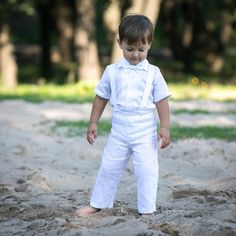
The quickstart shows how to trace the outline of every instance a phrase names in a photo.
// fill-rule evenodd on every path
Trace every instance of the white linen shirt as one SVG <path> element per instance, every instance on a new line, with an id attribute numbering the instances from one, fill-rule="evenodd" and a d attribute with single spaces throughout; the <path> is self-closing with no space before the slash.
<path id="1" fill-rule="evenodd" d="M 130 65 L 127 60 L 123 58 L 114 66 L 108 65 L 105 70 L 102 76 L 100 81 L 95 90 L 95 93 L 99 96 L 105 99 L 110 99 L 111 97 L 111 87 L 110 78 L 113 73 L 115 77 L 116 97 L 117 109 L 121 111 L 130 112 L 134 112 L 138 110 L 140 106 L 143 97 L 147 79 L 149 65 L 150 65 L 147 59 L 136 65 Z M 171 96 L 166 83 L 158 67 L 155 66 L 153 77 L 152 89 L 148 99 L 148 103 L 144 110 L 151 109 L 155 108 L 154 102 L 157 102 L 165 98 Z M 114 104 L 110 100 L 112 108 Z M 112 69 L 114 71 L 108 71 Z"/>

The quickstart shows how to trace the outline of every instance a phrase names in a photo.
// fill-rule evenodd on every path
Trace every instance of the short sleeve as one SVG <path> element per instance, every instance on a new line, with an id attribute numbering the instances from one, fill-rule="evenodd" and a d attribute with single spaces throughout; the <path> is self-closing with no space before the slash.
<path id="1" fill-rule="evenodd" d="M 107 66 L 103 73 L 101 78 L 95 90 L 95 93 L 99 96 L 105 99 L 110 99 L 111 91 L 109 75 L 108 68 Z"/>
<path id="2" fill-rule="evenodd" d="M 170 96 L 171 96 L 171 92 L 170 94 L 168 87 L 164 78 L 158 67 L 156 67 L 155 70 L 155 72 L 153 84 L 153 92 L 154 102 L 157 102 L 161 100 Z"/>

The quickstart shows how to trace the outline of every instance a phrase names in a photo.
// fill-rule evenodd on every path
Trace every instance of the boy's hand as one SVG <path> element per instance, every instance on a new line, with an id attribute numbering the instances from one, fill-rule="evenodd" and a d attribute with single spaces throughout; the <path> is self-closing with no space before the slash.
<path id="1" fill-rule="evenodd" d="M 94 143 L 96 138 L 97 138 L 97 124 L 90 124 L 87 131 L 87 141 L 91 144 L 93 144 Z"/>
<path id="2" fill-rule="evenodd" d="M 167 147 L 170 143 L 171 142 L 170 140 L 170 136 L 169 129 L 165 128 L 160 128 L 159 136 L 160 144 L 160 148 L 163 149 Z"/>

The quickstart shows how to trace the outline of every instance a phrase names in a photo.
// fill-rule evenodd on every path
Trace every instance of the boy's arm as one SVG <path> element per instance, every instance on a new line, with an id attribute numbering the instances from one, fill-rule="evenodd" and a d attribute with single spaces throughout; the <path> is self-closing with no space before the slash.
<path id="1" fill-rule="evenodd" d="M 160 126 L 159 139 L 161 139 L 162 140 L 161 145 L 161 149 L 162 149 L 168 146 L 170 143 L 171 142 L 170 139 L 169 127 L 170 119 L 168 99 L 166 98 L 163 99 L 155 103 L 157 110 L 160 122 Z"/>
<path id="2" fill-rule="evenodd" d="M 108 100 L 98 96 L 97 94 L 94 99 L 93 106 L 92 105 L 92 110 L 90 118 L 89 126 L 87 132 L 87 139 L 90 144 L 93 144 L 97 136 L 97 125 L 100 118 L 103 112 Z"/>

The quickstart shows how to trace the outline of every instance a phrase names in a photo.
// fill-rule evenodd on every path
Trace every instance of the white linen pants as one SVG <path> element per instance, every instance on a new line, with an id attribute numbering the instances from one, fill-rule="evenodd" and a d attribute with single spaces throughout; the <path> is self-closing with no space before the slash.
<path id="1" fill-rule="evenodd" d="M 112 208 L 118 184 L 122 176 L 128 161 L 131 154 L 133 154 L 133 161 L 137 186 L 138 208 L 139 213 L 152 213 L 156 211 L 156 198 L 158 182 L 158 164 L 157 141 L 156 116 L 152 111 L 145 114 L 140 114 L 132 115 L 116 112 L 113 113 L 112 122 L 112 129 L 107 144 L 104 149 L 101 166 L 99 171 L 93 191 L 90 203 L 91 206 L 97 208 Z"/>

